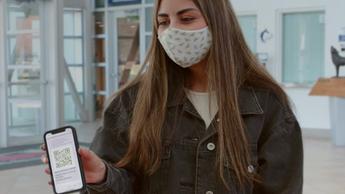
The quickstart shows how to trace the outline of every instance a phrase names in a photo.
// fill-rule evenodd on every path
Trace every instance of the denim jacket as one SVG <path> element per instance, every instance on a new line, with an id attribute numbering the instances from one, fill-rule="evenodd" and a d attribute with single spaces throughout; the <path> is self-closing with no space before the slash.
<path id="1" fill-rule="evenodd" d="M 282 105 L 276 96 L 268 90 L 259 88 L 247 87 L 242 87 L 239 92 L 239 100 L 240 112 L 244 122 L 250 147 L 251 163 L 248 167 L 249 172 L 258 174 L 261 178 L 261 183 L 248 184 L 244 191 L 240 191 L 234 177 L 234 170 L 224 162 L 225 175 L 230 191 L 225 187 L 219 177 L 215 165 L 217 146 L 217 132 L 214 124 L 220 121 L 216 115 L 207 130 L 202 119 L 186 96 L 182 101 L 169 96 L 166 115 L 163 127 L 162 147 L 163 151 L 160 168 L 150 177 L 137 177 L 127 169 L 115 168 L 113 164 L 120 160 L 126 152 L 128 144 L 128 130 L 137 91 L 137 87 L 131 87 L 125 91 L 111 102 L 110 106 L 105 111 L 103 127 L 98 129 L 90 148 L 105 161 L 107 168 L 107 175 L 104 183 L 97 185 L 88 184 L 88 193 L 95 194 L 101 193 L 112 194 L 131 194 L 135 193 L 146 194 L 240 194 L 301 194 L 303 182 L 303 148 L 300 127 L 293 113 L 289 107 Z M 140 191 L 134 191 L 135 179 L 141 179 Z"/>

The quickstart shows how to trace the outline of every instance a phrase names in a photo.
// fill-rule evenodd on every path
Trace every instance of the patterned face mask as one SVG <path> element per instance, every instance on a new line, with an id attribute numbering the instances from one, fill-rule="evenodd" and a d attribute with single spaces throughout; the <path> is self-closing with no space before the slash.
<path id="1" fill-rule="evenodd" d="M 184 68 L 189 67 L 199 62 L 205 58 L 208 53 L 212 43 L 212 37 L 208 27 L 197 30 L 184 30 L 173 28 L 169 28 L 160 34 L 159 34 L 158 38 L 161 44 L 165 50 L 168 56 L 177 64 Z"/>

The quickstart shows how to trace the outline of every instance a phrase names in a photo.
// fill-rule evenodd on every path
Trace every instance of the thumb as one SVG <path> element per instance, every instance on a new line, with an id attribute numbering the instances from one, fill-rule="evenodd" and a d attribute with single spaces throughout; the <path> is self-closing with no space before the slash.
<path id="1" fill-rule="evenodd" d="M 79 150 L 80 151 L 78 151 L 82 158 L 87 159 L 87 160 L 92 159 L 92 155 L 93 155 L 92 151 L 90 151 L 90 150 L 86 148 L 80 147 Z"/>

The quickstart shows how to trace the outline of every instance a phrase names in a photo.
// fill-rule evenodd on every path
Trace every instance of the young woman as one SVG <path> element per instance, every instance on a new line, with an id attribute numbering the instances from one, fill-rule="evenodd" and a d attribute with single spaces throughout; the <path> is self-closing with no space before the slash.
<path id="1" fill-rule="evenodd" d="M 291 109 L 286 95 L 280 87 L 268 74 L 257 61 L 250 51 L 245 42 L 235 15 L 228 0 L 156 0 L 155 5 L 153 37 L 146 62 L 148 69 L 120 91 L 119 91 L 105 110 L 103 127 L 97 131 L 90 150 L 80 149 L 89 193 L 130 194 L 223 194 L 227 193 L 256 194 L 295 194 L 302 193 L 303 168 L 303 156 L 301 130 Z"/>

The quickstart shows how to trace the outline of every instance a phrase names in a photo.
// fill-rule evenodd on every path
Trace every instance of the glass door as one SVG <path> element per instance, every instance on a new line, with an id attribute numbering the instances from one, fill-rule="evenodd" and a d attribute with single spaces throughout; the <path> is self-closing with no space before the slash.
<path id="1" fill-rule="evenodd" d="M 98 11 L 94 13 L 95 25 L 95 35 L 94 39 L 95 45 L 95 54 L 94 58 L 95 68 L 95 76 L 94 85 L 96 106 L 95 109 L 97 118 L 101 118 L 105 102 L 106 104 L 106 98 L 119 89 L 119 88 L 133 78 L 141 70 L 140 59 L 140 13 L 139 9 L 127 9 L 127 10 L 118 8 L 114 11 L 108 12 Z"/>
<path id="2" fill-rule="evenodd" d="M 123 10 L 114 12 L 114 34 L 115 39 L 113 43 L 115 49 L 113 50 L 114 54 L 113 63 L 114 61 L 115 68 L 114 70 L 116 74 L 116 81 L 115 89 L 117 89 L 125 84 L 132 79 L 137 75 L 141 68 L 140 61 L 140 14 L 139 9 L 132 9 L 128 10 Z"/>
<path id="3" fill-rule="evenodd" d="M 283 16 L 283 42 L 282 46 L 283 66 L 283 83 L 302 85 L 308 86 L 313 84 L 320 77 L 324 75 L 324 66 L 325 34 L 325 19 L 324 21 L 325 13 L 322 11 L 318 11 L 314 12 L 286 13 Z"/>
<path id="4" fill-rule="evenodd" d="M 7 96 L 6 100 L 7 108 L 7 118 L 8 140 L 9 146 L 36 143 L 41 140 L 44 127 L 44 104 L 42 99 L 44 99 L 44 91 L 46 83 L 43 76 L 42 49 L 41 32 L 40 34 L 41 24 L 41 9 L 42 3 L 37 0 L 25 1 L 7 0 L 6 27 L 6 64 L 7 86 Z"/>

